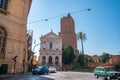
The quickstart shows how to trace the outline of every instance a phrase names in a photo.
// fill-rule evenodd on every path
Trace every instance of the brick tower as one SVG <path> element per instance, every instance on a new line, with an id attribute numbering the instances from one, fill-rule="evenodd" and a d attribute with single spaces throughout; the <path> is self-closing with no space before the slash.
<path id="1" fill-rule="evenodd" d="M 75 56 L 78 56 L 79 50 L 78 52 L 77 46 L 76 35 L 75 30 L 74 21 L 72 17 L 70 16 L 70 12 L 67 16 L 68 17 L 65 17 L 61 18 L 61 24 L 60 22 L 61 26 L 61 32 L 59 32 L 59 36 L 62 37 L 62 47 L 67 46 L 72 46 L 74 48 L 74 52 Z"/>

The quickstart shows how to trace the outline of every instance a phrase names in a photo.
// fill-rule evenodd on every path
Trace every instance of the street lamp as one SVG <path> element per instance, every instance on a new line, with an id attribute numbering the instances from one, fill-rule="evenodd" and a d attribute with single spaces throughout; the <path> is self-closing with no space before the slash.
<path id="1" fill-rule="evenodd" d="M 37 46 L 41 44 L 40 43 L 36 44 L 33 48 L 33 53 L 31 55 L 31 71 L 33 68 L 33 61 L 32 63 L 33 59 L 34 51 Z"/>
<path id="2" fill-rule="evenodd" d="M 23 58 L 24 56 L 23 61 L 23 75 L 25 71 L 25 67 L 26 59 L 25 61 L 26 55 L 26 49 L 24 47 L 23 51 L 23 55 L 24 53 Z"/>
<path id="3" fill-rule="evenodd" d="M 13 58 L 12 59 L 14 62 L 14 70 L 13 75 L 15 73 L 16 63 L 16 61 L 17 55 Z"/>

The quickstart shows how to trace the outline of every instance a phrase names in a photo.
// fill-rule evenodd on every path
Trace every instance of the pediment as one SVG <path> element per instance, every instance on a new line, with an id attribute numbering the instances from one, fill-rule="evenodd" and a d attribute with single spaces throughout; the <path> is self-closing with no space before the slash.
<path id="1" fill-rule="evenodd" d="M 59 38 L 55 33 L 51 32 L 49 32 L 49 33 L 41 37 L 42 39 L 45 38 Z"/>

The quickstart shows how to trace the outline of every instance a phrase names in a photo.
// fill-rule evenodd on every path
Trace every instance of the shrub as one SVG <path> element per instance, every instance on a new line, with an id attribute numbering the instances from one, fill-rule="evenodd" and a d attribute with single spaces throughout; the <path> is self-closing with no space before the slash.
<path id="1" fill-rule="evenodd" d="M 115 70 L 120 71 L 120 63 L 119 63 L 114 66 Z"/>

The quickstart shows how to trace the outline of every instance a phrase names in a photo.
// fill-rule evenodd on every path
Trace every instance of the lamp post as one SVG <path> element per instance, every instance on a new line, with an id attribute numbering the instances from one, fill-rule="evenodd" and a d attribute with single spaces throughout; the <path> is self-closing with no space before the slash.
<path id="1" fill-rule="evenodd" d="M 25 71 L 25 67 L 26 59 L 25 61 L 26 55 L 26 49 L 24 47 L 23 51 L 23 55 L 24 53 L 23 58 L 23 75 Z"/>
<path id="2" fill-rule="evenodd" d="M 33 56 L 35 52 L 34 51 L 37 46 L 41 44 L 40 43 L 36 44 L 33 48 L 33 53 L 31 55 L 31 72 L 33 68 L 33 61 L 32 63 L 33 59 Z"/>
<path id="3" fill-rule="evenodd" d="M 13 75 L 15 73 L 16 63 L 16 61 L 17 55 L 13 58 L 12 59 L 14 62 L 14 70 Z"/>

